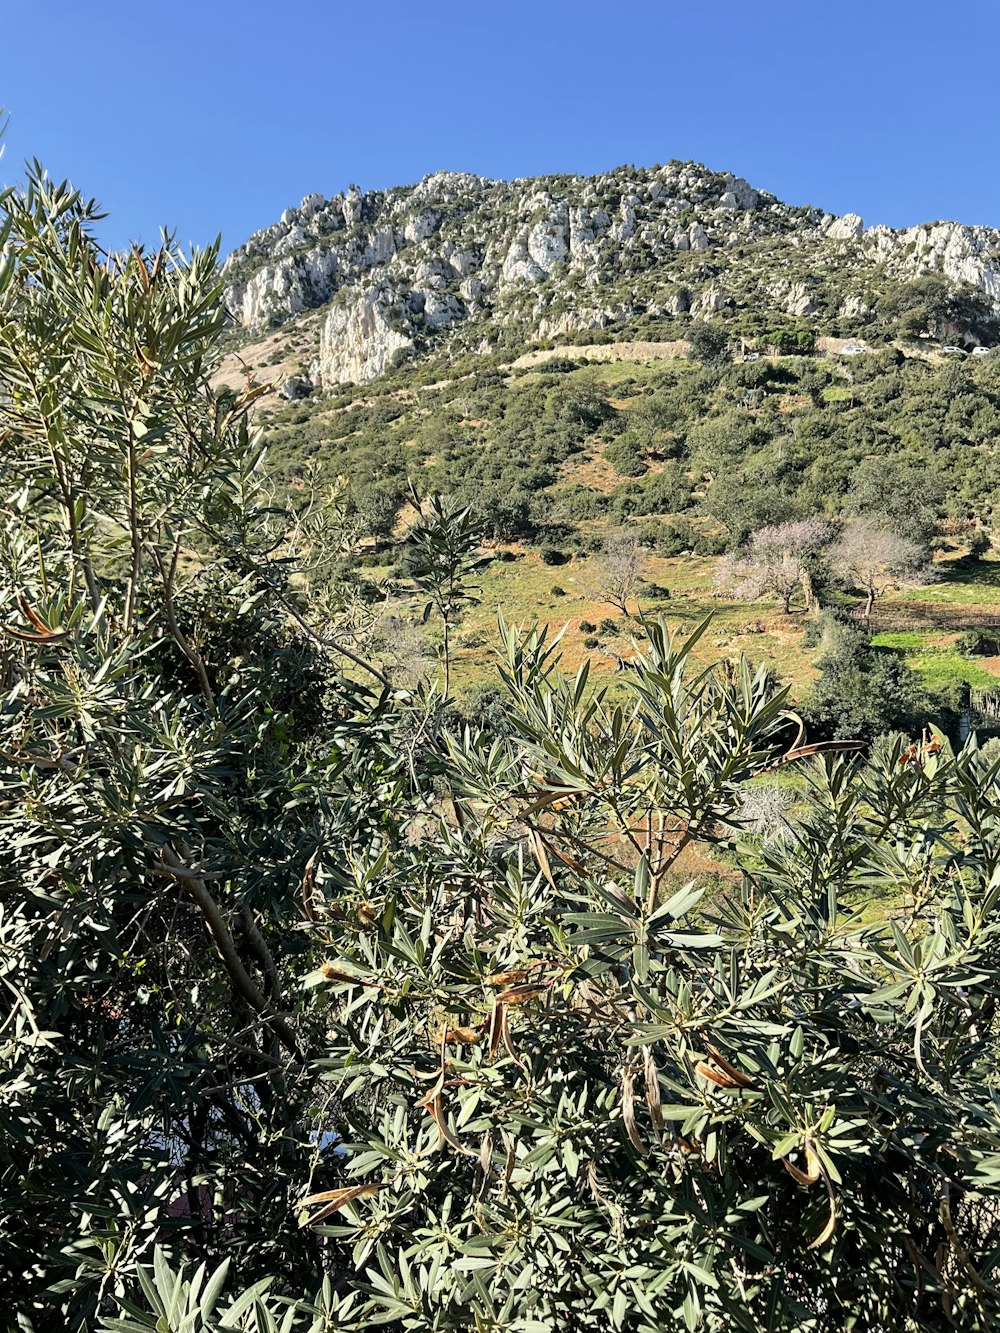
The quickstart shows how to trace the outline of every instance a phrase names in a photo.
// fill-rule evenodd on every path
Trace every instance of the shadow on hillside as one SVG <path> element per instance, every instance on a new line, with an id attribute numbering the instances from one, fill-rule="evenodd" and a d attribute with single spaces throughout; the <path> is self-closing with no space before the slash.
<path id="1" fill-rule="evenodd" d="M 1000 586 L 1000 562 L 986 562 L 970 560 L 967 556 L 958 556 L 938 562 L 934 567 L 939 576 L 937 582 L 944 585 L 967 584 L 982 586 Z"/>

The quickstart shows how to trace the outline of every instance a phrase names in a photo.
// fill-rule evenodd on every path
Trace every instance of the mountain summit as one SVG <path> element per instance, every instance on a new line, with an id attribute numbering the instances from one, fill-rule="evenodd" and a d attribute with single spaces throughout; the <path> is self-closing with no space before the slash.
<path id="1" fill-rule="evenodd" d="M 972 303 L 974 319 L 938 330 L 940 336 L 980 342 L 983 326 L 1000 314 L 1000 230 L 943 221 L 899 230 L 880 225 L 866 229 L 857 214 L 837 216 L 816 208 L 790 206 L 739 178 L 692 163 L 673 162 L 648 169 L 625 167 L 594 177 L 552 176 L 500 181 L 464 173 L 437 172 L 413 186 L 364 193 L 356 186 L 329 199 L 312 193 L 233 252 L 225 264 L 226 302 L 236 322 L 253 331 L 279 326 L 304 311 L 329 307 L 318 325 L 309 378 L 317 386 L 370 381 L 403 361 L 447 342 L 462 351 L 528 344 L 593 329 L 622 329 L 662 338 L 690 319 L 723 318 L 737 334 L 760 333 L 769 321 L 805 320 L 825 332 L 858 333 L 899 284 L 933 276 Z"/>

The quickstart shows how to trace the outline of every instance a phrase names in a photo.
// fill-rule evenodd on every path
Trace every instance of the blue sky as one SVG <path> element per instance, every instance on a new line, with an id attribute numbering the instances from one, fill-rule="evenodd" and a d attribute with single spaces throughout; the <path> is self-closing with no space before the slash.
<path id="1" fill-rule="evenodd" d="M 993 64 L 1000 37 L 1000 5 L 994 0 L 958 7 L 918 0 L 817 3 L 812 0 L 635 0 L 625 5 L 593 0 L 383 0 L 375 5 L 356 0 L 203 0 L 198 4 L 143 0 L 8 0 L 0 8 L 0 102 L 11 116 L 0 179 L 15 180 L 27 156 L 38 156 L 54 176 L 68 176 L 109 210 L 106 240 L 155 239 L 162 223 L 175 227 L 182 242 L 204 242 L 221 230 L 228 249 L 312 190 L 330 195 L 356 181 L 365 189 L 407 183 L 443 167 L 505 177 L 560 172 L 594 173 L 622 163 L 649 164 L 687 157 L 742 176 L 785 199 L 901 226 L 941 217 L 1000 226 L 1000 181 L 994 168 L 1000 117 Z"/>

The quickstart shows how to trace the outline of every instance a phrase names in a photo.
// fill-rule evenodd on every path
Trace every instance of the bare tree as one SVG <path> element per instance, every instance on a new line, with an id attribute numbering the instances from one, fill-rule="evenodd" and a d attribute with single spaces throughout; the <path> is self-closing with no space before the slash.
<path id="1" fill-rule="evenodd" d="M 832 571 L 866 593 L 864 619 L 869 620 L 875 601 L 891 589 L 896 589 L 905 584 L 927 583 L 935 576 L 928 566 L 927 548 L 917 541 L 865 520 L 859 519 L 849 524 L 841 538 L 829 553 Z"/>
<path id="2" fill-rule="evenodd" d="M 648 551 L 637 537 L 626 531 L 606 541 L 604 554 L 598 566 L 596 592 L 600 599 L 618 608 L 626 617 L 629 613 L 628 606 L 629 600 L 634 600 L 635 588 L 648 563 Z"/>
<path id="3" fill-rule="evenodd" d="M 785 614 L 790 614 L 792 599 L 798 590 L 802 590 L 806 610 L 811 610 L 814 603 L 812 576 L 818 554 L 830 541 L 832 533 L 830 525 L 818 519 L 766 526 L 753 533 L 745 550 L 723 558 L 716 577 L 717 586 L 739 599 L 754 600 L 770 592 L 781 600 Z"/>

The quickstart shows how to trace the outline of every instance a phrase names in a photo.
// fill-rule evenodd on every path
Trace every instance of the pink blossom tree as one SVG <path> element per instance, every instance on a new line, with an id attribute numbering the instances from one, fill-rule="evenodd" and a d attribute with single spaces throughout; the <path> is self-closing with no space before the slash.
<path id="1" fill-rule="evenodd" d="M 812 585 L 812 575 L 818 556 L 832 538 L 831 524 L 811 519 L 767 526 L 753 533 L 745 549 L 723 558 L 716 577 L 717 586 L 739 599 L 753 601 L 769 593 L 781 600 L 784 614 L 791 614 L 794 593 L 802 591 L 806 610 L 811 610 L 815 600 Z"/>

